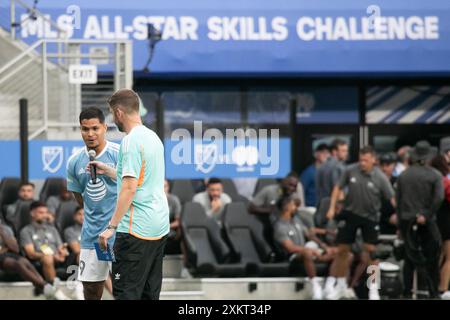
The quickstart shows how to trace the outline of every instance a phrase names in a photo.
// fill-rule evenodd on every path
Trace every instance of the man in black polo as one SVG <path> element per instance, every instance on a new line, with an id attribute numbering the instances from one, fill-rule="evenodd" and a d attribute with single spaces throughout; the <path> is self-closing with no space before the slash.
<path id="1" fill-rule="evenodd" d="M 421 280 L 426 280 L 431 298 L 438 298 L 439 268 L 439 262 L 441 239 L 438 227 L 436 223 L 436 213 L 444 198 L 444 189 L 441 174 L 433 168 L 427 165 L 427 161 L 436 153 L 427 141 L 419 141 L 412 150 L 411 157 L 413 164 L 400 175 L 397 182 L 397 195 L 399 226 L 402 237 L 405 241 L 406 256 L 404 270 L 417 269 Z M 411 271 L 404 276 L 404 292 L 407 297 L 411 294 L 412 282 Z"/>
<path id="2" fill-rule="evenodd" d="M 378 239 L 380 211 L 383 197 L 390 200 L 395 207 L 394 191 L 389 181 L 379 168 L 375 166 L 376 160 L 376 156 L 374 150 L 371 146 L 366 146 L 360 150 L 359 157 L 359 163 L 351 165 L 347 168 L 337 185 L 334 188 L 332 193 L 330 207 L 327 214 L 327 218 L 331 220 L 335 218 L 335 213 L 336 203 L 342 190 L 345 188 L 348 190 L 344 201 L 344 209 L 336 217 L 338 221 L 338 233 L 336 241 L 338 245 L 337 270 L 338 280 L 335 290 L 331 291 L 326 299 L 339 299 L 344 296 L 347 291 L 348 257 L 350 253 L 351 247 L 355 240 L 358 229 L 361 229 L 364 244 L 363 249 L 362 258 L 366 261 L 368 265 L 378 264 L 372 257 Z M 373 285 L 369 288 L 369 299 L 374 300 L 379 300 L 380 298 L 377 287 Z"/>

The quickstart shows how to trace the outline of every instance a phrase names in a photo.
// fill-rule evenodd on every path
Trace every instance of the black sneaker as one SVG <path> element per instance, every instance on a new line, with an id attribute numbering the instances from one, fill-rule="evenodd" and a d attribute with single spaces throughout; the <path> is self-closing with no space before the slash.
<path id="1" fill-rule="evenodd" d="M 42 288 L 35 286 L 33 289 L 33 294 L 35 297 L 40 296 L 44 292 L 43 288 Z"/>

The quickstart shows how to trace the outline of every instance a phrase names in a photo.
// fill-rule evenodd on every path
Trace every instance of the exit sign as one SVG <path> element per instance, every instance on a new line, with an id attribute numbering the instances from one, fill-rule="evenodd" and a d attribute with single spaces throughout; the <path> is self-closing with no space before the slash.
<path id="1" fill-rule="evenodd" d="M 95 65 L 70 65 L 69 68 L 69 83 L 74 84 L 96 84 L 97 82 L 97 66 Z"/>

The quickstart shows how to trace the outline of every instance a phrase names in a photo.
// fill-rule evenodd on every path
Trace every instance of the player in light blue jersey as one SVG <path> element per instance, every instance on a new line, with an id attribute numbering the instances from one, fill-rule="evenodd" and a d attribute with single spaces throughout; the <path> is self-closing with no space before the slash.
<path id="1" fill-rule="evenodd" d="M 99 234 L 107 227 L 115 209 L 117 197 L 117 184 L 115 177 L 111 177 L 105 174 L 105 168 L 111 168 L 114 172 L 118 159 L 119 145 L 105 139 L 106 127 L 104 114 L 99 108 L 91 107 L 82 111 L 79 118 L 81 133 L 86 147 L 78 151 L 69 158 L 67 166 L 67 189 L 74 193 L 76 200 L 84 209 L 84 221 L 81 234 L 81 247 L 78 278 L 83 284 L 84 298 L 88 300 L 101 300 L 105 283 L 110 273 L 110 263 L 98 260 L 94 245 L 97 241 Z M 91 175 L 89 168 L 91 150 L 95 151 L 95 159 L 99 166 L 98 174 L 95 180 Z M 111 238 L 109 243 L 111 247 L 115 239 Z"/>

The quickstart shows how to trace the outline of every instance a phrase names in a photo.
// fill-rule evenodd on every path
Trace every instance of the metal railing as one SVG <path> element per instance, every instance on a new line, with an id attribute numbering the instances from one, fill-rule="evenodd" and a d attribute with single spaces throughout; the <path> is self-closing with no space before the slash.
<path id="1" fill-rule="evenodd" d="M 42 39 L 36 42 L 0 68 L 0 94 L 1 98 L 0 107 L 7 109 L 2 112 L 10 112 L 11 117 L 16 117 L 17 104 L 18 98 L 28 98 L 30 106 L 29 110 L 30 126 L 30 139 L 36 138 L 47 132 L 51 128 L 63 130 L 72 127 L 78 127 L 77 117 L 82 108 L 82 102 L 88 93 L 81 84 L 75 84 L 69 83 L 68 67 L 73 64 L 79 64 L 92 63 L 101 59 L 109 66 L 108 70 L 114 72 L 112 87 L 103 92 L 106 102 L 106 97 L 119 88 L 132 88 L 132 49 L 130 40 L 80 40 L 58 39 L 46 40 Z M 101 45 L 109 49 L 104 54 L 92 53 L 87 50 L 91 47 Z"/>

